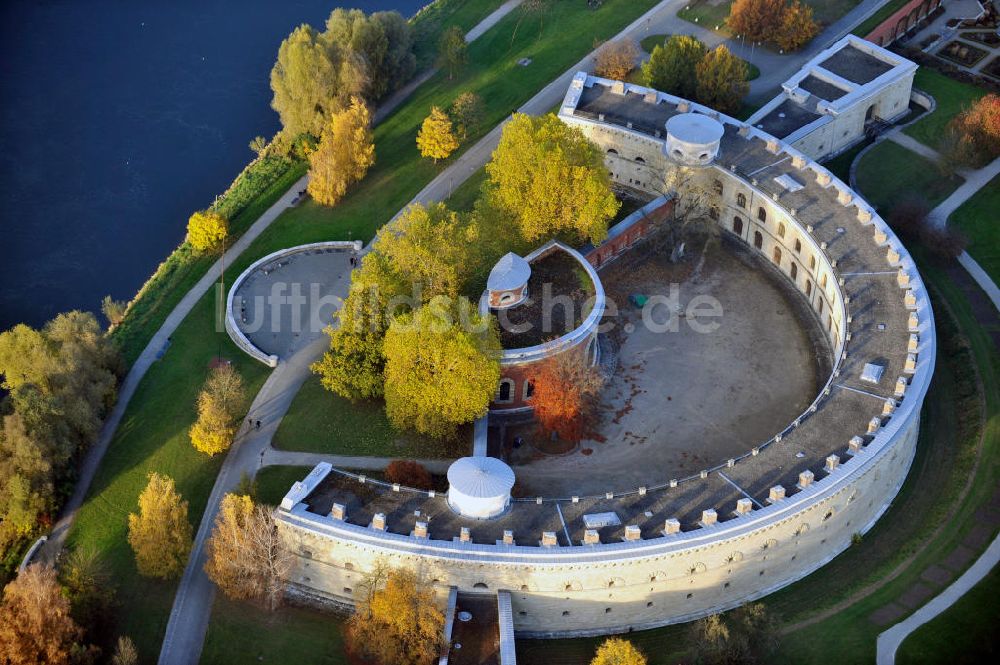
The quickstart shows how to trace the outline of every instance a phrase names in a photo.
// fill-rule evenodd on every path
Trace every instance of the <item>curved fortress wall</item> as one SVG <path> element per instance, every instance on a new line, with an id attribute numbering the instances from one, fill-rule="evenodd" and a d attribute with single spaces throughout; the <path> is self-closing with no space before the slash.
<path id="1" fill-rule="evenodd" d="M 377 559 L 415 569 L 445 593 L 452 585 L 464 592 L 510 590 L 516 630 L 522 635 L 559 636 L 610 633 L 690 620 L 766 595 L 814 571 L 850 545 L 853 534 L 863 533 L 882 515 L 903 482 L 914 455 L 921 406 L 933 371 L 935 347 L 933 320 L 926 292 L 907 252 L 869 206 L 817 164 L 768 135 L 708 109 L 655 91 L 581 75 L 575 77 L 559 115 L 606 149 L 608 167 L 617 182 L 661 194 L 673 165 L 664 154 L 663 119 L 692 110 L 716 118 L 725 125 L 720 152 L 713 165 L 697 172 L 719 225 L 771 260 L 813 306 L 836 351 L 833 375 L 810 409 L 768 442 L 747 442 L 747 453 L 693 476 L 600 496 L 515 500 L 502 518 L 488 521 L 465 520 L 448 509 L 445 499 L 435 494 L 363 482 L 322 465 L 290 491 L 278 512 L 279 529 L 296 562 L 288 580 L 296 587 L 332 602 L 353 603 L 353 590 Z M 613 512 L 621 521 L 587 528 L 585 516 Z M 872 364 L 883 370 L 880 380 L 865 381 Z"/>

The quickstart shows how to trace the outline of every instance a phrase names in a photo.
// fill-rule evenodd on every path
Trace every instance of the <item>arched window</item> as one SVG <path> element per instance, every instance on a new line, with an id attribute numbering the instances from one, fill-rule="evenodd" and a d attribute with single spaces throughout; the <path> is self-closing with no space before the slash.
<path id="1" fill-rule="evenodd" d="M 786 233 L 786 228 L 784 223 L 779 223 L 777 233 L 780 238 L 784 238 Z M 761 208 L 762 212 L 763 208 Z M 762 220 L 763 222 L 763 217 Z"/>
<path id="2" fill-rule="evenodd" d="M 607 150 L 608 155 L 609 154 L 617 155 L 619 154 L 617 150 L 613 148 L 611 148 Z"/>
<path id="3" fill-rule="evenodd" d="M 758 207 L 757 215 L 758 219 L 762 222 L 766 222 L 766 211 L 763 206 Z"/>
<path id="4" fill-rule="evenodd" d="M 763 237 L 760 231 L 756 231 L 754 237 L 754 245 L 756 249 L 760 250 L 762 249 Z"/>
<path id="5" fill-rule="evenodd" d="M 721 181 L 716 178 L 713 182 L 713 189 L 716 194 L 722 195 L 724 191 L 723 185 Z"/>
<path id="6" fill-rule="evenodd" d="M 716 206 L 712 206 L 709 210 L 709 217 L 714 220 L 718 220 L 720 216 L 719 208 Z"/>
<path id="7" fill-rule="evenodd" d="M 805 285 L 805 294 L 809 297 L 811 296 L 812 286 L 812 281 L 807 279 Z"/>
<path id="8" fill-rule="evenodd" d="M 641 156 L 637 156 L 634 160 L 638 163 L 645 163 L 645 161 Z"/>
<path id="9" fill-rule="evenodd" d="M 486 583 L 482 582 L 478 582 L 473 585 L 473 588 L 478 589 L 488 589 L 488 587 Z"/>
<path id="10" fill-rule="evenodd" d="M 826 275 L 825 273 L 821 275 L 820 284 L 821 288 L 825 289 L 827 285 L 827 273 Z"/>
<path id="11" fill-rule="evenodd" d="M 780 247 L 774 247 L 772 259 L 775 264 L 780 266 L 782 257 L 782 253 Z"/>
<path id="12" fill-rule="evenodd" d="M 737 205 L 742 208 L 746 208 L 746 196 L 742 193 L 737 193 Z"/>
<path id="13" fill-rule="evenodd" d="M 511 379 L 505 378 L 500 381 L 500 382 L 496 401 L 500 403 L 511 401 L 513 393 L 514 383 Z"/>
<path id="14" fill-rule="evenodd" d="M 802 244 L 800 239 L 796 238 L 794 248 L 796 253 L 800 253 L 802 248 Z"/>
<path id="15" fill-rule="evenodd" d="M 822 315 L 824 308 L 824 300 L 820 297 L 818 300 L 818 311 L 820 315 Z"/>
<path id="16" fill-rule="evenodd" d="M 793 281 L 797 278 L 797 265 L 793 261 L 790 268 L 790 275 Z"/>
<path id="17" fill-rule="evenodd" d="M 524 389 L 524 399 L 526 400 L 530 399 L 533 395 L 534 391 L 534 387 L 533 382 L 529 380 L 525 382 Z"/>
<path id="18" fill-rule="evenodd" d="M 811 255 L 809 264 L 810 266 L 810 270 L 815 270 L 816 266 L 816 259 L 815 255 Z"/>
<path id="19" fill-rule="evenodd" d="M 743 220 L 738 216 L 734 216 L 733 221 L 733 232 L 738 235 L 742 236 L 743 226 Z"/>

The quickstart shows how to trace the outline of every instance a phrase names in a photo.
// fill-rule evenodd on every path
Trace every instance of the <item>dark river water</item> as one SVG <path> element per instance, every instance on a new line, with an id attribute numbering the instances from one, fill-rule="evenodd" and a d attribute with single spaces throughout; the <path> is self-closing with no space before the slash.
<path id="1" fill-rule="evenodd" d="M 183 239 L 188 214 L 209 204 L 253 156 L 246 145 L 256 135 L 271 136 L 278 128 L 278 118 L 270 108 L 269 74 L 281 40 L 300 22 L 321 26 L 335 5 L 360 7 L 368 11 L 396 9 L 408 17 L 429 0 L 158 0 L 0 0 L 0 331 L 22 321 L 37 326 L 58 312 L 76 308 L 98 312 L 104 294 L 128 301 L 161 260 Z"/>

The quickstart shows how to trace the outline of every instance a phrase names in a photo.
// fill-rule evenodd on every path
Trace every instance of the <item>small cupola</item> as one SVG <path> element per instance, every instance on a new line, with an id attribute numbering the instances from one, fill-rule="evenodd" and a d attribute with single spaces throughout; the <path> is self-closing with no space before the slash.
<path id="1" fill-rule="evenodd" d="M 525 259 L 511 252 L 507 254 L 498 261 L 492 269 L 487 280 L 487 287 L 489 307 L 494 310 L 505 309 L 516 306 L 525 300 L 528 294 L 528 283 L 531 273 L 530 265 Z"/>
<path id="2" fill-rule="evenodd" d="M 666 123 L 667 136 L 665 148 L 669 157 L 674 161 L 683 165 L 699 167 L 708 166 L 716 158 L 724 132 L 724 126 L 718 121 L 700 113 L 688 112 L 672 116 Z"/>

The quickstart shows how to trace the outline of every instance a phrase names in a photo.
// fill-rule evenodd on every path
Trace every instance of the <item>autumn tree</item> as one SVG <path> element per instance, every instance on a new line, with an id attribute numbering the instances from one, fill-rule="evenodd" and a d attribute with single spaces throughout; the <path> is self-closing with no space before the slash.
<path id="1" fill-rule="evenodd" d="M 599 76 L 612 79 L 623 80 L 635 69 L 640 52 L 638 45 L 632 38 L 624 38 L 604 43 L 596 52 L 594 57 L 595 63 L 595 73 Z"/>
<path id="2" fill-rule="evenodd" d="M 694 661 L 700 665 L 729 665 L 735 663 L 769 663 L 778 643 L 776 624 L 762 603 L 746 604 L 725 615 L 714 614 L 699 620 L 690 626 L 691 642 L 694 646 Z"/>
<path id="3" fill-rule="evenodd" d="M 598 649 L 589 665 L 647 665 L 647 657 L 629 641 L 622 638 L 614 637 L 605 640 Z"/>
<path id="4" fill-rule="evenodd" d="M 371 580 L 361 587 L 370 590 L 358 599 L 356 610 L 349 621 L 346 629 L 347 647 L 349 654 L 379 665 L 425 665 L 437 659 L 443 646 L 444 615 L 438 606 L 433 589 L 419 580 L 413 572 L 401 569 L 387 571 L 384 580 Z"/>
<path id="5" fill-rule="evenodd" d="M 350 185 L 362 179 L 375 161 L 375 148 L 370 126 L 371 121 L 369 109 L 363 100 L 353 96 L 347 109 L 332 114 L 324 129 L 317 149 L 309 155 L 311 177 L 307 188 L 310 195 L 320 204 L 331 206 L 336 204 L 346 193 Z"/>
<path id="6" fill-rule="evenodd" d="M 101 306 L 101 310 L 109 324 L 110 329 L 118 326 L 124 319 L 127 308 L 126 302 L 113 299 L 110 295 L 106 295 L 102 301 Z"/>
<path id="7" fill-rule="evenodd" d="M 245 395 L 241 376 L 231 364 L 222 364 L 212 369 L 197 400 L 198 418 L 189 431 L 190 439 L 196 450 L 212 455 L 223 452 L 229 448 L 237 432 Z"/>
<path id="8" fill-rule="evenodd" d="M 696 95 L 696 68 L 706 54 L 706 48 L 702 42 L 696 38 L 685 35 L 674 35 L 667 39 L 665 43 L 655 47 L 649 60 L 642 64 L 642 75 L 647 86 L 688 99 L 694 99 Z"/>
<path id="9" fill-rule="evenodd" d="M 448 70 L 449 80 L 453 79 L 455 72 L 467 63 L 468 58 L 467 45 L 463 32 L 459 26 L 451 26 L 442 33 L 438 43 L 438 54 L 440 63 Z"/>
<path id="10" fill-rule="evenodd" d="M 431 157 L 435 163 L 440 159 L 445 159 L 450 156 L 459 145 L 458 140 L 455 135 L 451 119 L 439 107 L 433 106 L 428 116 L 424 119 L 416 139 L 416 143 L 422 157 Z"/>
<path id="11" fill-rule="evenodd" d="M 6 547 L 16 540 L 31 536 L 48 520 L 58 507 L 57 487 L 71 481 L 77 457 L 98 435 L 104 416 L 114 403 L 118 378 L 124 371 L 118 350 L 91 314 L 75 311 L 59 315 L 39 329 L 18 325 L 0 334 L 0 386 L 6 392 L 0 422 L 0 547 Z"/>
<path id="12" fill-rule="evenodd" d="M 460 94 L 452 103 L 449 112 L 458 138 L 463 141 L 480 130 L 485 119 L 485 106 L 480 96 L 473 92 L 466 91 Z"/>
<path id="13" fill-rule="evenodd" d="M 194 212 L 189 219 L 187 229 L 187 240 L 194 249 L 201 252 L 211 252 L 217 250 L 228 237 L 228 222 L 219 214 L 209 210 Z"/>
<path id="14" fill-rule="evenodd" d="M 979 168 L 1000 156 L 1000 95 L 990 93 L 982 97 L 952 119 L 946 130 L 942 147 L 944 160 L 958 167 L 968 167 Z"/>
<path id="15" fill-rule="evenodd" d="M 599 400 L 604 381 L 600 374 L 587 360 L 585 352 L 577 349 L 569 349 L 551 356 L 540 363 L 533 379 L 534 391 L 530 400 L 539 429 L 547 436 L 554 434 L 566 441 L 577 442 L 591 434 L 599 418 Z"/>
<path id="16" fill-rule="evenodd" d="M 281 545 L 271 507 L 255 504 L 248 495 L 227 494 L 222 500 L 207 547 L 206 575 L 230 598 L 242 600 L 249 599 L 260 601 L 271 611 L 278 607 L 284 594 L 285 582 L 290 566 L 290 555 Z"/>
<path id="17" fill-rule="evenodd" d="M 484 190 L 489 205 L 506 215 L 523 240 L 536 241 L 558 236 L 574 243 L 589 241 L 597 245 L 606 237 L 608 224 L 621 206 L 610 189 L 610 179 L 600 150 L 584 136 L 580 130 L 564 123 L 551 113 L 539 118 L 517 113 L 505 126 L 499 144 L 486 168 L 488 178 Z"/>
<path id="18" fill-rule="evenodd" d="M 129 528 L 128 539 L 135 555 L 137 569 L 142 576 L 166 579 L 180 575 L 184 568 L 192 545 L 192 528 L 188 518 L 188 502 L 177 493 L 173 478 L 152 472 L 148 476 L 148 484 L 138 498 L 139 512 L 130 514 L 128 521 Z"/>
<path id="19" fill-rule="evenodd" d="M 114 622 L 113 613 L 116 591 L 115 582 L 104 559 L 96 548 L 79 546 L 70 551 L 60 566 L 59 578 L 64 594 L 70 601 L 72 615 L 78 624 L 86 628 L 89 635 L 96 637 L 98 642 L 109 636 Z"/>
<path id="20" fill-rule="evenodd" d="M 799 49 L 812 40 L 820 32 L 820 26 L 813 18 L 813 9 L 799 0 L 794 0 L 784 8 L 779 27 L 772 37 L 778 46 L 785 51 L 791 51 Z"/>
<path id="21" fill-rule="evenodd" d="M 258 135 L 251 140 L 248 145 L 249 149 L 257 156 L 261 158 L 267 149 L 268 145 L 267 140 L 262 136 Z"/>
<path id="22" fill-rule="evenodd" d="M 271 72 L 270 81 L 273 94 L 272 107 L 279 115 L 284 129 L 292 138 L 305 132 L 318 136 L 326 123 L 329 115 L 340 108 L 341 102 L 338 97 L 341 63 L 340 54 L 323 35 L 310 26 L 303 24 L 296 28 L 280 45 L 277 61 Z"/>
<path id="23" fill-rule="evenodd" d="M 393 321 L 384 338 L 386 411 L 390 421 L 397 429 L 411 428 L 421 433 L 440 438 L 453 435 L 458 425 L 469 422 L 486 414 L 500 377 L 499 360 L 499 335 L 494 321 L 487 317 L 481 317 L 475 307 L 463 298 L 453 301 L 440 296 L 415 311 L 398 316 Z"/>
<path id="24" fill-rule="evenodd" d="M 428 490 L 433 489 L 433 481 L 431 475 L 424 466 L 414 460 L 394 460 L 386 466 L 385 474 L 386 480 L 391 483 L 397 483 L 401 485 L 417 489 Z"/>
<path id="25" fill-rule="evenodd" d="M 120 636 L 117 642 L 111 661 L 111 665 L 138 665 L 139 660 L 138 656 L 138 652 L 132 639 L 127 636 Z"/>
<path id="26" fill-rule="evenodd" d="M 785 12 L 786 0 L 735 0 L 732 4 L 727 22 L 730 32 L 756 42 L 771 41 L 780 30 Z"/>
<path id="27" fill-rule="evenodd" d="M 732 114 L 738 111 L 743 99 L 749 91 L 748 75 L 749 71 L 746 62 L 733 55 L 724 45 L 720 45 L 706 54 L 696 68 L 697 90 L 697 98 L 699 102 L 723 112 Z"/>
<path id="28" fill-rule="evenodd" d="M 57 580 L 56 573 L 52 567 L 36 563 L 30 565 L 3 589 L 3 602 L 0 606 L 0 662 L 11 665 L 68 665 L 74 661 L 74 654 L 80 652 L 78 642 L 82 637 L 82 631 L 71 615 L 70 601 L 63 595 Z"/>
<path id="29" fill-rule="evenodd" d="M 326 23 L 326 30 L 323 34 L 325 41 L 342 56 L 345 62 L 352 62 L 354 67 L 364 72 L 366 81 L 362 91 L 356 88 L 349 93 L 354 95 L 363 94 L 368 100 L 378 100 L 410 79 L 415 69 L 415 58 L 412 51 L 413 41 L 410 25 L 399 12 L 376 12 L 367 16 L 360 9 L 333 9 Z M 342 71 L 341 80 L 346 77 Z"/>

